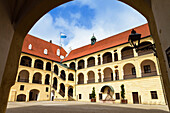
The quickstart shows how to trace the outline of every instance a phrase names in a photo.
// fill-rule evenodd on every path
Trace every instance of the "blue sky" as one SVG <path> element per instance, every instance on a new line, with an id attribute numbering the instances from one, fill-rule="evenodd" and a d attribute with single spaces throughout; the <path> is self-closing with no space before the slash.
<path id="1" fill-rule="evenodd" d="M 47 40 L 45 41 L 53 40 L 53 43 L 58 44 L 58 46 L 60 41 L 59 36 L 60 32 L 66 33 L 67 37 L 66 39 L 62 39 L 62 47 L 64 47 L 68 52 L 70 49 L 75 49 L 82 46 L 89 44 L 90 44 L 90 39 L 94 33 L 98 41 L 108 37 L 119 33 L 137 26 L 147 23 L 147 20 L 139 13 L 135 10 L 129 6 L 123 3 L 116 0 L 76 0 L 67 3 L 55 8 L 43 16 L 33 27 L 30 31 L 29 34 L 33 35 L 42 39 Z"/>

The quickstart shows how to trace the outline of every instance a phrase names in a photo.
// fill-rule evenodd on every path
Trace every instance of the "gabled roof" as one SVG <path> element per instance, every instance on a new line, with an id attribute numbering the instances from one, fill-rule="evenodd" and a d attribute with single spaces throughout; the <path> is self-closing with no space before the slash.
<path id="1" fill-rule="evenodd" d="M 22 52 L 37 56 L 51 60 L 55 61 L 60 62 L 61 60 L 59 56 L 57 56 L 57 49 L 61 48 L 59 46 L 46 41 L 38 38 L 31 35 L 27 34 L 24 40 L 23 46 L 22 48 Z M 64 56 L 66 56 L 67 53 L 66 52 L 62 47 L 60 50 L 60 54 Z M 48 50 L 48 54 L 46 56 L 44 53 L 44 49 L 47 49 Z M 32 50 L 29 50 L 28 47 L 31 43 L 32 47 Z"/>
<path id="2" fill-rule="evenodd" d="M 131 29 L 132 30 L 131 28 L 130 30 L 128 30 L 124 32 L 118 34 L 107 38 L 103 40 L 97 42 L 93 45 L 90 44 L 76 49 L 71 51 L 67 57 L 63 59 L 63 62 L 66 61 L 81 57 L 89 54 L 103 50 L 109 48 L 120 45 L 121 44 L 127 43 L 128 42 L 128 38 L 131 33 Z M 142 38 L 145 37 L 150 36 L 150 31 L 148 25 L 149 24 L 146 24 L 139 26 L 135 28 L 132 28 L 134 29 L 135 29 L 137 33 L 140 33 Z"/>

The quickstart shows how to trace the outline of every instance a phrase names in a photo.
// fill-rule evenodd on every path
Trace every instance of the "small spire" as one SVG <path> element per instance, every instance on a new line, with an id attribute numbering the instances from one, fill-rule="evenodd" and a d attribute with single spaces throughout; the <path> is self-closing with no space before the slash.
<path id="1" fill-rule="evenodd" d="M 91 39 L 91 45 L 94 45 L 96 42 L 96 37 L 94 36 L 94 32 L 93 35 Z"/>

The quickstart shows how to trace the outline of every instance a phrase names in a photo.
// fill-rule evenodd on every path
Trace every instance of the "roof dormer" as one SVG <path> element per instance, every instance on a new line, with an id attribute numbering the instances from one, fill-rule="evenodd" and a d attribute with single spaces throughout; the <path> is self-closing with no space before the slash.
<path id="1" fill-rule="evenodd" d="M 28 49 L 31 50 L 32 50 L 32 44 L 29 44 Z"/>
<path id="2" fill-rule="evenodd" d="M 48 54 L 48 50 L 46 49 L 44 49 L 44 54 L 47 55 Z"/>

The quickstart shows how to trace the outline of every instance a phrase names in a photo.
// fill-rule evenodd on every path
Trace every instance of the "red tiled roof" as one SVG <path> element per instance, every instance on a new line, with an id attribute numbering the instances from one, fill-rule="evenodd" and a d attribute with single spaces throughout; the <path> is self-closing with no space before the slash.
<path id="1" fill-rule="evenodd" d="M 103 40 L 97 42 L 93 45 L 90 44 L 76 49 L 71 51 L 67 57 L 65 58 L 64 58 L 63 62 L 66 61 L 74 59 L 80 57 L 93 53 L 99 51 L 112 47 L 125 43 L 129 42 L 128 41 L 128 37 L 131 33 L 131 29 L 132 30 L 131 28 L 130 30 L 128 30 L 119 34 L 109 37 Z M 137 33 L 140 33 L 142 38 L 143 37 L 150 36 L 150 31 L 148 25 L 149 24 L 146 24 L 139 26 L 135 28 L 132 29 L 135 29 Z"/>
<path id="2" fill-rule="evenodd" d="M 57 53 L 57 49 L 59 49 L 59 46 L 46 41 L 30 35 L 28 34 L 27 34 L 24 40 L 23 46 L 22 48 L 22 52 L 28 53 L 33 55 L 48 59 L 55 61 L 60 62 L 61 60 L 59 56 L 57 56 L 56 51 Z M 63 48 L 61 48 L 60 53 L 61 55 L 66 56 L 67 53 L 66 52 Z M 47 49 L 48 50 L 48 54 L 46 56 L 44 53 L 44 49 Z M 28 48 L 29 44 L 32 44 L 32 50 L 29 50 Z"/>

